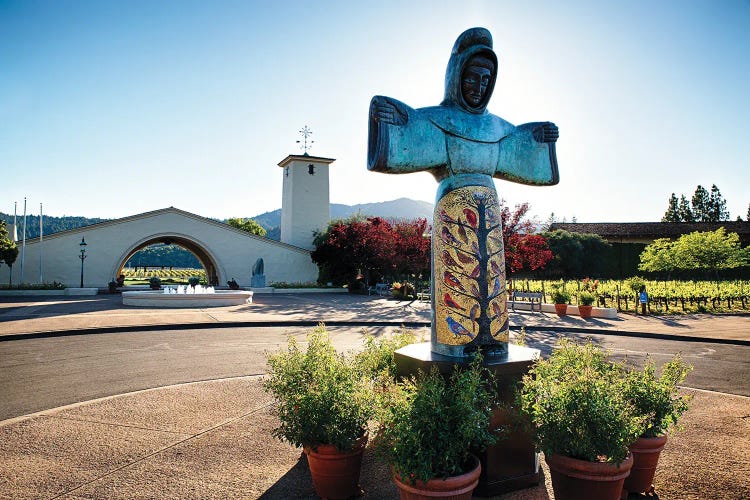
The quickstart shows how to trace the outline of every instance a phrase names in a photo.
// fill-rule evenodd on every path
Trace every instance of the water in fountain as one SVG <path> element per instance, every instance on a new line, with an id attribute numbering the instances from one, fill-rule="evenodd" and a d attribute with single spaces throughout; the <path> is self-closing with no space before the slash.
<path id="1" fill-rule="evenodd" d="M 163 291 L 164 294 L 178 294 L 182 295 L 191 294 L 214 294 L 215 290 L 213 286 L 205 287 L 199 284 L 194 287 L 187 286 L 183 285 L 179 285 L 175 288 L 171 287 L 165 287 Z"/>

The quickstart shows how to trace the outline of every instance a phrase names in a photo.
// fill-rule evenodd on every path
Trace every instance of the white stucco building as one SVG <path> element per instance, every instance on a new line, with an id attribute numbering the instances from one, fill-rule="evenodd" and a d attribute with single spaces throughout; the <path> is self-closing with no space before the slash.
<path id="1" fill-rule="evenodd" d="M 242 287 L 250 287 L 251 268 L 258 258 L 263 258 L 266 282 L 308 282 L 317 280 L 318 268 L 310 259 L 314 231 L 325 229 L 330 219 L 328 169 L 333 159 L 302 155 L 290 155 L 280 163 L 283 176 L 281 242 L 253 235 L 216 221 L 171 207 L 44 236 L 41 245 L 39 238 L 26 239 L 23 280 L 21 274 L 20 255 L 13 267 L 13 283 L 38 283 L 41 250 L 43 281 L 48 282 L 58 281 L 69 287 L 79 287 L 81 277 L 80 242 L 86 240 L 86 258 L 83 264 L 84 287 L 105 288 L 120 272 L 130 257 L 139 250 L 156 243 L 176 244 L 192 251 L 203 265 L 209 278 L 221 285 L 234 278 Z M 0 281 L 9 282 L 9 268 L 3 265 L 0 271 Z"/>

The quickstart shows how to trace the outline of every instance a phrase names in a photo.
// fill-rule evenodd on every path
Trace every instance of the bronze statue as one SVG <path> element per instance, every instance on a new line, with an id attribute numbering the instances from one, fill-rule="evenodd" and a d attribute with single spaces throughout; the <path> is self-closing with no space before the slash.
<path id="1" fill-rule="evenodd" d="M 489 31 L 483 28 L 472 28 L 461 34 L 454 45 L 446 72 L 444 101 L 438 106 L 414 109 L 390 97 L 374 96 L 370 105 L 368 151 L 368 170 L 387 173 L 431 172 L 439 183 L 434 211 L 432 239 L 432 306 L 433 312 L 431 342 L 433 352 L 456 357 L 465 357 L 481 347 L 486 355 L 501 355 L 507 351 L 508 321 L 504 252 L 497 194 L 492 177 L 525 184 L 554 185 L 559 181 L 555 149 L 559 129 L 551 122 L 538 122 L 515 126 L 485 110 L 497 78 L 498 64 Z"/>

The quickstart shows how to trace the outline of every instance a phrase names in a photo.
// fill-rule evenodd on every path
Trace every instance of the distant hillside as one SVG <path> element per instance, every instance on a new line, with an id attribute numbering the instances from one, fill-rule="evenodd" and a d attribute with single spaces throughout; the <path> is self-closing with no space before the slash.
<path id="1" fill-rule="evenodd" d="M 45 235 L 86 226 L 106 221 L 109 219 L 93 218 L 89 218 L 77 216 L 65 216 L 57 217 L 44 215 L 43 220 Z M 27 239 L 35 238 L 39 236 L 39 215 L 27 214 L 26 221 L 26 235 Z M 22 238 L 23 220 L 23 215 L 17 215 L 17 233 L 20 240 Z M 0 212 L 0 220 L 6 221 L 6 227 L 13 223 L 13 215 Z"/>
<path id="2" fill-rule="evenodd" d="M 352 206 L 340 204 L 330 204 L 331 219 L 339 219 L 346 218 L 358 213 L 367 216 L 377 216 L 392 219 L 400 219 L 411 220 L 417 218 L 425 218 L 431 223 L 433 207 L 432 203 L 404 198 L 394 200 L 374 203 L 360 204 Z M 66 216 L 58 217 L 44 215 L 43 221 L 45 235 L 86 226 L 106 221 L 109 219 Z M 252 217 L 267 230 L 267 238 L 279 241 L 280 236 L 281 208 Z M 39 219 L 38 215 L 27 214 L 26 223 L 26 239 L 39 237 Z M 0 212 L 0 220 L 5 220 L 7 224 L 12 224 L 14 216 Z M 18 236 L 21 237 L 22 223 L 23 216 L 18 216 Z"/>
<path id="3" fill-rule="evenodd" d="M 392 219 L 401 219 L 410 220 L 418 218 L 424 218 L 431 222 L 432 218 L 433 207 L 432 203 L 404 198 L 394 200 L 374 203 L 360 204 L 352 206 L 340 204 L 330 204 L 330 215 L 332 220 L 346 218 L 358 213 L 367 216 L 377 216 Z M 281 208 L 273 211 L 264 213 L 253 217 L 256 221 L 268 231 L 267 238 L 278 240 L 280 236 Z"/>

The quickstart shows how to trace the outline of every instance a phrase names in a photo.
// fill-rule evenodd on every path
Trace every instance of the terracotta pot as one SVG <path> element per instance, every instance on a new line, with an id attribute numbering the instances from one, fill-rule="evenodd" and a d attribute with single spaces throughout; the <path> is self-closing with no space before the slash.
<path id="1" fill-rule="evenodd" d="M 625 480 L 624 489 L 631 493 L 641 493 L 653 491 L 653 481 L 659 457 L 667 441 L 667 436 L 663 435 L 652 438 L 641 437 L 634 443 L 629 448 L 634 458 L 634 463 L 629 477 Z"/>
<path id="2" fill-rule="evenodd" d="M 627 459 L 621 463 L 619 467 L 611 463 L 591 462 L 558 455 L 544 456 L 550 470 L 551 480 L 556 500 L 617 500 L 621 498 L 624 480 L 629 475 L 633 462 L 633 456 L 629 453 Z"/>
<path id="3" fill-rule="evenodd" d="M 463 475 L 449 477 L 445 479 L 435 478 L 425 482 L 418 480 L 413 484 L 409 479 L 405 481 L 397 474 L 393 471 L 393 479 L 399 490 L 401 500 L 420 500 L 437 498 L 455 500 L 470 500 L 472 497 L 472 493 L 478 484 L 481 471 L 481 465 L 478 458 L 472 455 L 472 459 L 475 461 L 476 467 Z"/>
<path id="4" fill-rule="evenodd" d="M 581 318 L 589 318 L 591 317 L 591 313 L 593 306 L 589 305 L 578 305 L 579 314 Z"/>
<path id="5" fill-rule="evenodd" d="M 566 315 L 567 309 L 567 304 L 554 304 L 556 314 L 560 316 L 562 316 Z"/>
<path id="6" fill-rule="evenodd" d="M 342 452 L 332 445 L 320 445 L 314 450 L 305 446 L 304 452 L 307 456 L 309 466 L 315 491 L 321 498 L 336 499 L 345 499 L 357 496 L 361 493 L 359 482 L 363 451 L 367 442 L 366 434 L 355 445 L 352 451 Z"/>

